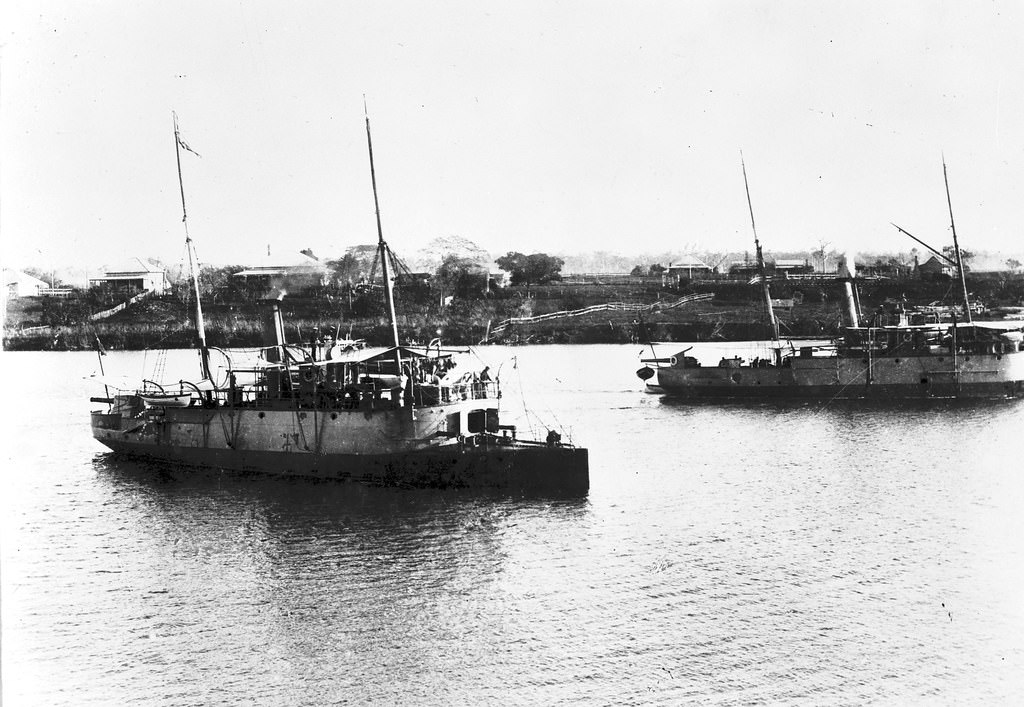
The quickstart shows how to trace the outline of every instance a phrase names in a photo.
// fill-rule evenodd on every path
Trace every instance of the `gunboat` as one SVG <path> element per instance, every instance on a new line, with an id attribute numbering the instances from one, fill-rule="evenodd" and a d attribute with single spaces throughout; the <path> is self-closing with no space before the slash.
<path id="1" fill-rule="evenodd" d="M 234 352 L 207 346 L 195 267 L 195 252 L 185 216 L 186 246 L 194 291 L 200 374 L 197 382 L 182 381 L 169 385 L 149 381 L 130 391 L 107 387 L 105 396 L 90 399 L 108 407 L 90 413 L 93 438 L 120 455 L 198 467 L 353 481 L 382 486 L 453 488 L 484 488 L 526 493 L 585 494 L 589 489 L 588 450 L 566 443 L 552 430 L 542 442 L 519 438 L 514 426 L 500 423 L 501 382 L 483 370 L 457 363 L 458 350 L 441 348 L 440 342 L 424 347 L 404 346 L 399 342 L 391 273 L 394 261 L 382 233 L 374 170 L 369 118 L 366 125 L 378 234 L 378 248 L 393 344 L 381 350 L 288 344 L 285 339 L 279 296 L 262 301 L 263 346 L 253 362 L 233 362 Z M 174 125 L 179 182 L 181 187 L 181 148 L 189 149 L 180 137 L 176 115 Z M 216 355 L 222 364 L 210 365 Z"/>
<path id="2" fill-rule="evenodd" d="M 761 245 L 757 235 L 744 166 L 743 171 L 754 236 L 759 273 L 755 280 L 760 284 L 772 343 L 767 356 L 748 361 L 738 357 L 722 358 L 716 366 L 704 365 L 686 349 L 668 357 L 643 358 L 637 374 L 652 390 L 684 399 L 758 399 L 791 398 L 904 400 L 934 398 L 1018 398 L 1024 396 L 1024 325 L 1019 322 L 974 322 L 954 225 L 953 230 L 955 259 L 946 256 L 897 226 L 895 227 L 947 261 L 958 271 L 963 298 L 960 314 L 966 321 L 941 322 L 900 306 L 865 323 L 861 317 L 853 256 L 847 255 L 836 276 L 843 286 L 843 336 L 823 346 L 785 346 L 779 337 Z"/>

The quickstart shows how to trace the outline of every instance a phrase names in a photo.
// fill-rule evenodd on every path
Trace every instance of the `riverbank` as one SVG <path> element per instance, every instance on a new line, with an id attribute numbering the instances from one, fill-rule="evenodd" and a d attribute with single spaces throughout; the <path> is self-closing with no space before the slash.
<path id="1" fill-rule="evenodd" d="M 399 335 L 403 342 L 424 344 L 438 337 L 447 345 L 593 344 L 630 343 L 649 340 L 672 341 L 722 341 L 764 338 L 766 334 L 761 306 L 753 302 L 701 301 L 676 309 L 660 311 L 655 303 L 637 311 L 601 311 L 579 316 L 559 316 L 535 322 L 514 322 L 492 332 L 500 323 L 508 321 L 501 309 L 484 305 L 439 316 L 429 312 L 399 316 Z M 74 325 L 5 329 L 4 350 L 67 351 L 95 349 L 97 338 L 105 349 L 128 350 L 193 348 L 196 344 L 196 333 L 184 307 L 164 306 L 162 316 L 154 316 L 152 302 L 149 311 L 127 311 L 116 320 Z M 304 343 L 323 337 L 363 339 L 369 345 L 389 345 L 392 330 L 382 316 L 337 318 L 326 316 L 311 316 L 300 304 L 285 312 L 285 336 L 292 343 Z M 225 348 L 260 347 L 264 342 L 257 312 L 234 312 L 222 317 L 215 310 L 205 326 L 208 345 Z M 838 332 L 838 317 L 820 305 L 806 305 L 777 313 L 784 334 L 788 336 L 826 336 Z M 527 316 L 561 311 L 562 301 L 540 303 L 513 313 Z"/>
<path id="2" fill-rule="evenodd" d="M 652 340 L 685 342 L 744 341 L 767 338 L 763 308 L 757 289 L 744 282 L 694 281 L 682 288 L 577 286 L 562 284 L 509 289 L 474 299 L 456 299 L 442 306 L 432 300 L 400 299 L 399 334 L 404 342 L 425 344 L 439 337 L 447 345 L 632 343 Z M 4 350 L 71 351 L 95 348 L 97 338 L 106 349 L 125 350 L 192 348 L 197 343 L 188 305 L 172 297 L 153 297 L 133 305 L 105 320 L 91 322 L 71 303 L 25 298 L 8 302 L 3 339 Z M 331 296 L 290 297 L 281 302 L 287 341 L 300 344 L 323 337 L 364 339 L 369 345 L 388 345 L 392 336 L 380 303 Z M 790 282 L 773 283 L 773 294 L 782 305 L 776 309 L 781 335 L 788 338 L 827 338 L 840 333 L 839 295 L 835 282 Z M 208 345 L 225 348 L 259 347 L 263 344 L 258 302 L 215 302 L 204 306 Z M 955 301 L 956 290 L 949 281 L 865 281 L 859 286 L 862 311 L 869 313 L 894 303 L 923 304 Z M 976 275 L 968 282 L 973 297 L 990 304 L 1020 304 L 1024 296 L 1024 277 L 1004 274 L 998 276 Z"/>

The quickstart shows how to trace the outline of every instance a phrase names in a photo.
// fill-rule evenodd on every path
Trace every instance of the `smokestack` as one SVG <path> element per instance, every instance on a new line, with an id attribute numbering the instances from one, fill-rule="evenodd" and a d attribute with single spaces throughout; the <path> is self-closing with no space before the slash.
<path id="1" fill-rule="evenodd" d="M 269 362 L 282 362 L 282 348 L 285 343 L 285 339 L 283 319 L 280 308 L 280 302 L 286 294 L 282 289 L 276 298 L 268 298 L 261 300 L 260 304 L 263 339 L 263 345 L 267 350 L 266 357 Z"/>
<path id="2" fill-rule="evenodd" d="M 859 327 L 860 323 L 856 295 L 853 288 L 853 280 L 856 276 L 854 255 L 851 251 L 840 258 L 837 275 L 843 281 L 844 289 L 844 301 L 845 307 L 843 312 L 844 326 L 849 327 Z"/>

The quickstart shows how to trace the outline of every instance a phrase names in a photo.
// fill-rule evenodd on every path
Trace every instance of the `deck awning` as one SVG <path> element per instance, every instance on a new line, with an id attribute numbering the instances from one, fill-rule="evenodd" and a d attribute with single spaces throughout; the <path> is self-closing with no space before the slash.
<path id="1" fill-rule="evenodd" d="M 403 360 L 412 359 L 439 358 L 446 359 L 460 353 L 465 353 L 468 349 L 449 349 L 434 347 L 419 347 L 401 346 L 395 347 L 364 349 L 352 352 L 353 356 L 349 359 L 342 359 L 363 363 L 371 363 L 379 361 L 393 360 L 396 347 Z"/>

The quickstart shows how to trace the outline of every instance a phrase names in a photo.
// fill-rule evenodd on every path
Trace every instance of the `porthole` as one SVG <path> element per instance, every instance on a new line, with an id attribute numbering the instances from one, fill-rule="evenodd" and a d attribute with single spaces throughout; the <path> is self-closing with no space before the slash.
<path id="1" fill-rule="evenodd" d="M 258 417 L 261 419 L 265 418 L 265 413 L 261 411 L 261 412 L 258 413 Z"/>

